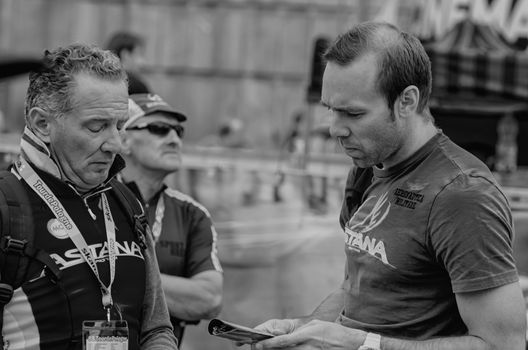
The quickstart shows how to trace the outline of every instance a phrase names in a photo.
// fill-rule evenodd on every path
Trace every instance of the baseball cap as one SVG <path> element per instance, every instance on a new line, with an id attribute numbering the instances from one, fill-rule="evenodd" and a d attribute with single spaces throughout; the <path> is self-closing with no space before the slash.
<path id="1" fill-rule="evenodd" d="M 40 69 L 42 67 L 42 63 L 41 59 L 35 57 L 1 53 L 0 56 L 0 79 L 6 78 L 14 76 L 19 75 Z"/>
<path id="2" fill-rule="evenodd" d="M 125 129 L 132 125 L 137 120 L 142 117 L 149 115 L 155 112 L 162 112 L 177 119 L 180 123 L 188 119 L 184 114 L 177 111 L 163 100 L 159 95 L 150 93 L 148 94 L 142 93 L 144 94 L 133 94 L 129 96 L 129 117 L 124 126 Z"/>

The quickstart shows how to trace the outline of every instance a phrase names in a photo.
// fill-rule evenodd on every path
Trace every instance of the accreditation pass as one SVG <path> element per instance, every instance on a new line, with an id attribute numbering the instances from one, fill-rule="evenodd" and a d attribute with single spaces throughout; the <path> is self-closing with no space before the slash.
<path id="1" fill-rule="evenodd" d="M 83 321 L 83 350 L 128 350 L 128 340 L 129 338 L 127 322 L 123 320 L 113 320 L 109 321 Z"/>

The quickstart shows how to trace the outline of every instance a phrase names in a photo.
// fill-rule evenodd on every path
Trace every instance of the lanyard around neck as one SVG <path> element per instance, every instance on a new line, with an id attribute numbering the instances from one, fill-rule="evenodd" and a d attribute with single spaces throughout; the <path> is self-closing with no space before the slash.
<path id="1" fill-rule="evenodd" d="M 110 282 L 106 287 L 100 277 L 94 252 L 90 248 L 76 225 L 57 197 L 28 163 L 27 161 L 22 158 L 15 165 L 20 175 L 36 194 L 45 202 L 59 222 L 61 223 L 76 247 L 90 267 L 98 281 L 102 292 L 102 304 L 108 310 L 112 307 L 113 303 L 111 291 L 115 276 L 115 265 L 116 259 L 115 242 L 116 236 L 115 229 L 115 225 L 106 195 L 101 192 L 101 199 L 106 231 L 110 270 Z"/>
<path id="2" fill-rule="evenodd" d="M 164 196 L 162 191 L 161 193 L 156 206 L 155 217 L 155 221 L 153 225 L 152 226 L 152 233 L 154 237 L 154 241 L 156 242 L 158 241 L 161 234 L 163 217 L 164 217 L 165 206 L 164 201 Z"/>

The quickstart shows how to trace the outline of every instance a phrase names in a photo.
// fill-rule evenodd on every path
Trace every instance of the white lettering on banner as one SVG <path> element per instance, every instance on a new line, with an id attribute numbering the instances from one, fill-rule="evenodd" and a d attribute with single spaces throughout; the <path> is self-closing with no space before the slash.
<path id="1" fill-rule="evenodd" d="M 505 36 L 507 40 L 514 42 L 521 38 L 528 38 L 528 0 L 447 0 L 429 0 L 425 1 L 400 1 L 400 5 L 404 5 L 418 15 L 412 24 L 406 24 L 405 29 L 422 38 L 439 38 L 448 31 L 457 23 L 466 18 L 473 20 L 475 22 L 488 24 L 497 29 Z M 382 9 L 384 18 L 398 18 L 399 6 L 391 6 L 390 8 L 384 7 Z M 385 13 L 388 11 L 393 11 L 397 13 Z"/>
<path id="2" fill-rule="evenodd" d="M 468 0 L 433 0 L 429 1 L 414 2 L 415 11 L 420 15 L 418 19 L 413 21 L 413 22 L 407 30 L 420 37 L 428 38 L 432 37 L 437 38 L 441 36 L 457 22 L 467 17 Z"/>
<path id="3" fill-rule="evenodd" d="M 510 40 L 515 40 L 519 38 L 528 38 L 528 1 L 524 0 L 523 1 L 519 0 L 516 9 L 513 13 L 509 26 L 505 32 L 506 37 Z"/>
<path id="4" fill-rule="evenodd" d="M 490 24 L 497 28 L 507 28 L 508 24 L 508 19 L 510 15 L 511 4 L 511 0 L 502 0 L 498 1 L 496 0 L 489 4 L 488 0 L 474 0 L 471 8 L 471 12 L 470 16 L 474 19 L 486 23 Z M 517 10 L 513 13 L 519 12 Z"/>
<path id="5" fill-rule="evenodd" d="M 65 252 L 63 257 L 59 254 L 54 253 L 50 255 L 57 264 L 61 270 L 80 264 L 84 263 L 85 261 L 82 255 L 76 247 Z M 140 247 L 135 241 L 129 242 L 115 242 L 116 252 L 116 257 L 135 257 L 145 260 Z M 108 258 L 108 249 L 106 241 L 104 244 L 99 243 L 91 245 L 88 248 L 93 252 L 93 256 L 96 262 L 105 262 Z"/>

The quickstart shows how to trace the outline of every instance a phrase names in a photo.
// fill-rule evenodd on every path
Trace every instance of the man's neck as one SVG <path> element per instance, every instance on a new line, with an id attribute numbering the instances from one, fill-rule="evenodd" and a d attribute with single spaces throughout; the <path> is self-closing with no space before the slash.
<path id="1" fill-rule="evenodd" d="M 408 158 L 422 147 L 438 133 L 438 129 L 433 122 L 425 122 L 422 124 L 416 124 L 415 127 L 410 130 L 406 138 L 408 140 L 399 151 L 396 157 L 391 158 L 388 162 L 382 162 L 382 168 L 389 168 L 395 165 Z"/>
<path id="2" fill-rule="evenodd" d="M 162 173 L 158 171 L 145 171 L 140 172 L 135 169 L 127 167 L 123 170 L 122 175 L 123 179 L 127 182 L 135 182 L 143 198 L 146 202 L 150 201 L 157 192 L 162 188 L 163 184 L 166 174 Z"/>
<path id="3" fill-rule="evenodd" d="M 438 128 L 432 123 L 428 123 L 422 127 L 417 128 L 414 132 L 412 139 L 411 137 L 412 142 L 410 145 L 409 156 L 415 153 L 421 148 L 439 132 Z"/>

